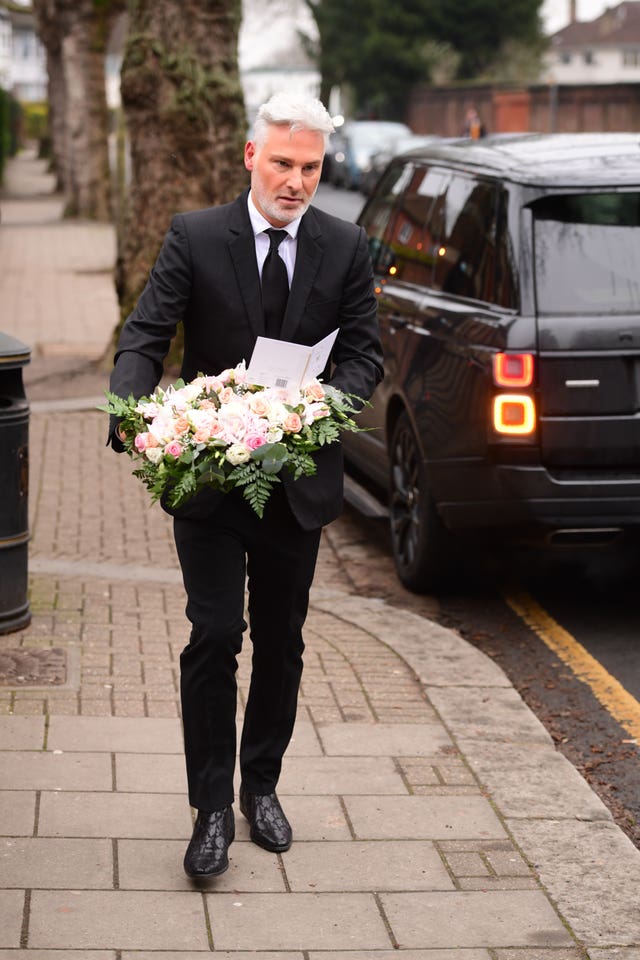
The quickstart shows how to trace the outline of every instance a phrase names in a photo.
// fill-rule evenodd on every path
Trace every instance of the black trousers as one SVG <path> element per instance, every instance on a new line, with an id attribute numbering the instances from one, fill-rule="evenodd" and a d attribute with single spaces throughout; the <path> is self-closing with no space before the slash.
<path id="1" fill-rule="evenodd" d="M 213 812 L 234 802 L 233 780 L 236 752 L 237 657 L 247 625 L 244 616 L 245 581 L 247 577 L 250 635 L 253 647 L 251 680 L 244 718 L 240 748 L 240 775 L 249 792 L 266 793 L 274 791 L 295 721 L 299 685 L 303 666 L 302 628 L 307 613 L 321 530 L 303 531 L 289 509 L 283 486 L 277 485 L 260 520 L 236 490 L 227 495 L 211 515 L 203 519 L 174 517 L 174 535 L 188 599 L 186 613 L 192 625 L 190 640 L 181 655 L 181 693 L 189 799 L 194 808 Z"/>

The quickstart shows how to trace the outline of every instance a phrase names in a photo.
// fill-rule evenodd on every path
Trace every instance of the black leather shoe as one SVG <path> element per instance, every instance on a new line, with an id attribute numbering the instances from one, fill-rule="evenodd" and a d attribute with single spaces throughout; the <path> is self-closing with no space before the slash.
<path id="1" fill-rule="evenodd" d="M 235 825 L 232 807 L 228 806 L 222 810 L 213 812 L 199 811 L 197 817 L 192 837 L 187 849 L 184 860 L 184 872 L 192 879 L 206 879 L 218 876 L 226 871 L 229 865 L 228 848 L 235 836 Z"/>
<path id="2" fill-rule="evenodd" d="M 241 784 L 240 791 L 240 810 L 249 822 L 251 840 L 258 845 L 271 852 L 284 852 L 290 848 L 292 841 L 292 829 L 285 815 L 275 792 L 268 794 L 255 794 L 248 792 Z"/>

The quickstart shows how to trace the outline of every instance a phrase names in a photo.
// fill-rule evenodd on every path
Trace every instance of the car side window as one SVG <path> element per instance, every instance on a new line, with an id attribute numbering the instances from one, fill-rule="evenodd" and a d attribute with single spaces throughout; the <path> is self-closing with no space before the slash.
<path id="1" fill-rule="evenodd" d="M 413 172 L 413 165 L 397 163 L 391 166 L 382 177 L 370 201 L 365 208 L 359 221 L 367 233 L 370 254 L 375 272 L 386 272 L 393 258 L 383 240 L 393 219 L 397 202 Z"/>
<path id="2" fill-rule="evenodd" d="M 498 199 L 497 185 L 489 181 L 479 181 L 465 176 L 453 175 L 449 183 L 444 204 L 444 227 L 441 233 L 434 273 L 434 288 L 450 294 L 486 302 L 495 302 L 496 246 Z"/>
<path id="3" fill-rule="evenodd" d="M 437 256 L 440 215 L 449 174 L 422 166 L 415 168 L 398 205 L 396 216 L 390 225 L 385 240 L 391 255 L 386 271 L 397 279 L 424 286 L 432 286 L 435 261 Z"/>

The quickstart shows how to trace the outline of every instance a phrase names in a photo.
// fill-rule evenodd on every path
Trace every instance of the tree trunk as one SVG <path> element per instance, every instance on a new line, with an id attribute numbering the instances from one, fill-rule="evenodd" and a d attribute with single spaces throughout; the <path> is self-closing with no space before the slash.
<path id="1" fill-rule="evenodd" d="M 46 50 L 46 56 L 48 83 L 48 97 L 49 131 L 51 139 L 52 157 L 52 166 L 56 176 L 56 190 L 66 194 L 66 184 L 65 177 L 67 169 L 66 155 L 67 151 L 66 124 L 66 92 L 61 45 L 61 32 L 56 14 L 54 0 L 33 0 L 33 4 L 39 36 Z"/>
<path id="2" fill-rule="evenodd" d="M 125 0 L 34 0 L 40 33 L 48 53 L 50 90 L 56 129 L 52 130 L 62 184 L 66 200 L 66 215 L 96 220 L 111 220 L 110 183 L 108 157 L 108 116 L 105 87 L 105 49 L 113 17 L 124 9 Z"/>
<path id="3" fill-rule="evenodd" d="M 61 51 L 59 46 L 54 50 L 47 49 L 48 98 L 49 130 L 51 141 L 53 170 L 56 176 L 56 191 L 65 193 L 65 185 L 64 172 L 66 165 L 64 159 L 66 152 L 66 92 Z"/>
<path id="4" fill-rule="evenodd" d="M 247 181 L 242 161 L 243 144 L 246 137 L 246 120 L 237 59 L 237 44 L 241 13 L 241 0 L 129 0 L 130 24 L 122 71 L 121 88 L 131 154 L 131 183 L 124 233 L 119 242 L 117 284 L 123 319 L 129 314 L 143 288 L 173 213 L 228 201 L 240 191 Z"/>

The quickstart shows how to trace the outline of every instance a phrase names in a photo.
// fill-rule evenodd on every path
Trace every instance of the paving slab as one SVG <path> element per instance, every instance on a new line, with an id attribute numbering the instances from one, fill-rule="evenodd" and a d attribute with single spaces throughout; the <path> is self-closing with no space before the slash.
<path id="1" fill-rule="evenodd" d="M 93 949 L 130 949 L 209 950 L 209 945 L 202 899 L 198 894 L 178 892 L 75 891 L 36 891 L 32 894 L 29 930 L 29 946 L 63 950 L 88 948 Z"/>
<path id="2" fill-rule="evenodd" d="M 495 686 L 510 687 L 511 683 L 503 672 L 489 657 L 470 645 L 454 631 L 412 613 L 390 606 L 382 601 L 348 594 L 339 595 L 334 591 L 316 587 L 311 592 L 312 606 L 348 620 L 389 646 L 409 663 L 422 683 L 437 686 Z"/>
<path id="3" fill-rule="evenodd" d="M 112 773 L 110 756 L 103 754 L 80 753 L 72 754 L 60 754 L 45 752 L 12 751 L 3 753 L 3 779 L 14 789 L 75 790 L 110 790 L 112 785 Z"/>
<path id="4" fill-rule="evenodd" d="M 288 759 L 293 756 L 308 757 L 313 757 L 322 755 L 322 746 L 315 728 L 313 724 L 309 721 L 298 719 L 295 725 L 293 735 L 288 747 L 286 755 Z"/>
<path id="5" fill-rule="evenodd" d="M 336 723 L 318 725 L 318 733 L 327 756 L 367 756 L 430 757 L 452 748 L 453 742 L 440 723 L 401 723 L 395 724 Z"/>
<path id="6" fill-rule="evenodd" d="M 586 822 L 528 820 L 509 820 L 508 825 L 515 839 L 534 866 L 543 884 L 578 938 L 590 949 L 596 947 L 624 946 L 637 947 L 640 942 L 640 910 L 638 906 L 638 891 L 640 887 L 640 854 L 625 834 L 613 823 L 604 821 Z"/>
<path id="7" fill-rule="evenodd" d="M 149 754 L 117 753 L 115 758 L 116 782 L 118 791 L 124 792 L 167 793 L 176 793 L 186 797 L 187 793 L 187 782 L 184 756 L 180 754 Z"/>
<path id="8" fill-rule="evenodd" d="M 346 948 L 365 950 L 390 947 L 390 939 L 373 895 L 359 893 L 348 896 L 330 893 L 289 893 L 285 894 L 249 894 L 245 895 L 207 894 L 207 901 L 215 950 L 301 950 Z"/>
<path id="9" fill-rule="evenodd" d="M 343 795 L 352 794 L 388 794 L 401 795 L 406 794 L 406 787 L 391 758 L 387 757 L 331 757 L 305 758 L 291 757 L 286 760 L 278 786 L 278 793 L 283 796 L 289 794 L 312 794 L 316 795 L 329 794 Z"/>
<path id="10" fill-rule="evenodd" d="M 338 843 L 296 843 L 283 859 L 288 882 L 292 891 L 345 891 L 446 890 L 454 889 L 453 882 L 433 843 L 424 841 L 354 841 Z"/>
<path id="11" fill-rule="evenodd" d="M 25 899 L 25 893 L 21 890 L 0 890 L 0 947 L 19 947 L 20 943 Z"/>
<path id="12" fill-rule="evenodd" d="M 611 820 L 611 813 L 571 763 L 550 744 L 509 744 L 490 742 L 482 743 L 460 740 L 457 745 L 467 757 L 471 767 L 497 804 L 503 816 L 521 818 L 577 818 L 587 820 Z"/>
<path id="13" fill-rule="evenodd" d="M 344 802 L 357 839 L 391 839 L 450 840 L 463 839 L 506 838 L 506 832 L 486 798 L 478 796 L 459 796 L 407 796 L 396 798 L 376 796 L 345 796 Z"/>
<path id="14" fill-rule="evenodd" d="M 311 951 L 307 960 L 492 960 L 491 956 L 487 950 L 482 949 L 438 950 L 422 949 L 418 950 L 369 951 L 365 953 L 358 951 L 353 952 L 341 951 L 317 952 Z"/>
<path id="15" fill-rule="evenodd" d="M 177 754 L 182 755 L 183 741 L 180 723 L 178 719 L 159 719 L 145 718 L 74 716 L 53 716 L 49 724 L 48 750 L 78 751 Z"/>
<path id="16" fill-rule="evenodd" d="M 215 960 L 307 960 L 302 951 L 264 951 L 260 950 L 247 952 L 243 951 L 223 951 L 215 950 Z M 206 956 L 199 952 L 182 951 L 178 958 L 174 952 L 158 951 L 124 951 L 120 960 L 206 960 Z M 60 960 L 60 958 L 54 958 L 54 960 Z"/>
<path id="17" fill-rule="evenodd" d="M 38 750 L 44 748 L 45 716 L 24 717 L 18 716 L 2 716 L 0 720 L 0 750 Z"/>
<path id="18" fill-rule="evenodd" d="M 4 839 L 0 841 L 0 886 L 15 888 L 111 888 L 113 883 L 112 841 L 104 839 L 52 839 L 39 837 Z"/>
<path id="19" fill-rule="evenodd" d="M 115 951 L 69 950 L 64 950 L 64 957 L 59 950 L 35 949 L 22 949 L 20 950 L 0 950 L 0 960 L 116 960 L 116 955 Z M 202 954 L 200 954 L 200 960 L 202 960 Z"/>
<path id="20" fill-rule="evenodd" d="M 614 947 L 601 949 L 595 948 L 590 949 L 589 954 L 590 960 L 640 960 L 640 948 Z"/>
<path id="21" fill-rule="evenodd" d="M 0 836 L 29 836 L 33 833 L 35 824 L 36 792 L 6 790 L 0 790 Z"/>
<path id="22" fill-rule="evenodd" d="M 400 948 L 433 947 L 431 948 L 542 946 L 549 947 L 573 944 L 571 936 L 541 891 L 527 891 L 459 892 L 446 893 L 410 893 L 380 894 L 383 909 Z"/>
<path id="23" fill-rule="evenodd" d="M 522 948 L 517 948 L 513 949 L 509 948 L 503 949 L 498 948 L 494 951 L 495 955 L 495 960 L 585 960 L 585 954 L 583 950 L 576 946 L 574 947 L 552 948 L 548 949 L 539 947 L 534 949 Z"/>
<path id="24" fill-rule="evenodd" d="M 514 687 L 504 688 L 473 687 L 441 689 L 427 685 L 424 690 L 444 722 L 456 738 L 466 739 L 495 740 L 501 742 L 515 742 L 552 744 L 552 739 L 543 725 L 526 705 Z"/>
<path id="25" fill-rule="evenodd" d="M 194 890 L 194 884 L 185 876 L 182 864 L 186 847 L 185 841 L 149 840 L 119 840 L 118 845 L 118 863 L 119 885 L 121 889 L 156 890 Z M 249 841 L 247 830 L 246 841 L 237 840 L 229 848 L 229 868 L 227 872 L 210 882 L 217 892 L 282 892 L 286 890 L 284 877 L 277 858 Z"/>
<path id="26" fill-rule="evenodd" d="M 192 823 L 188 805 L 183 797 L 172 795 L 147 794 L 85 793 L 57 793 L 44 792 L 41 799 L 38 835 L 54 837 L 83 837 L 171 839 L 188 839 L 192 832 Z"/>

